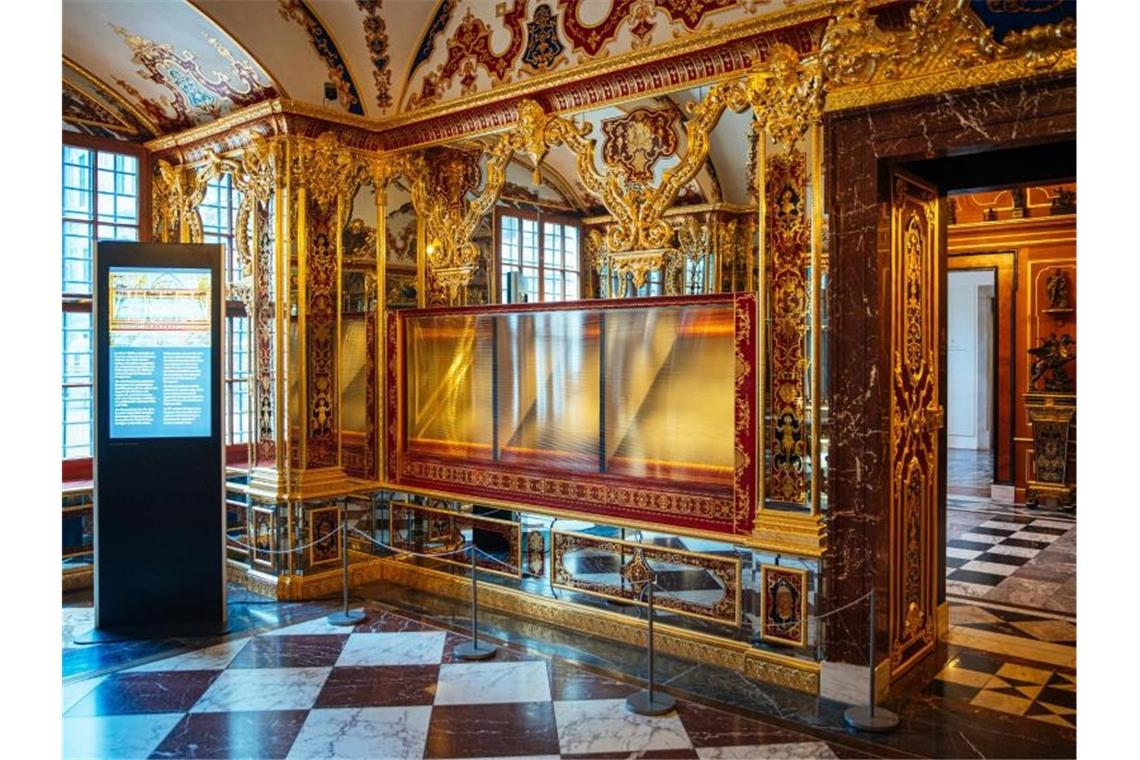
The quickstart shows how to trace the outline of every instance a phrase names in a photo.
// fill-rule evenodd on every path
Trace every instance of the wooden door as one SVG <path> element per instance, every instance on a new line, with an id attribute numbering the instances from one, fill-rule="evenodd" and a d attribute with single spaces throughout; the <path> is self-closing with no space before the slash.
<path id="1" fill-rule="evenodd" d="M 937 188 L 897 170 L 892 177 L 891 216 L 891 336 L 892 366 L 890 414 L 890 454 L 891 480 L 889 502 L 890 544 L 889 619 L 889 648 L 892 677 L 900 675 L 934 647 L 936 637 L 938 604 L 940 456 L 944 410 L 941 402 L 943 347 L 944 232 Z"/>

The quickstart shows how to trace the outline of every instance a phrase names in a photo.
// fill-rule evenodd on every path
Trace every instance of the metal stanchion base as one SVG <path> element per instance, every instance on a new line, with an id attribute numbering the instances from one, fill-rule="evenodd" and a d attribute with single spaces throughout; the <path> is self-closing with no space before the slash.
<path id="1" fill-rule="evenodd" d="M 627 697 L 626 702 L 627 709 L 636 714 L 643 715 L 661 715 L 674 710 L 676 703 L 675 699 L 667 694 L 656 692 L 652 695 L 652 702 L 648 691 L 641 691 Z"/>
<path id="2" fill-rule="evenodd" d="M 484 660 L 493 657 L 497 652 L 497 647 L 492 646 L 480 641 L 469 641 L 458 646 L 454 649 L 455 656 L 463 660 Z"/>
<path id="3" fill-rule="evenodd" d="M 899 724 L 899 719 L 896 714 L 884 708 L 876 707 L 873 714 L 868 706 L 854 706 L 848 708 L 844 714 L 844 720 L 850 727 L 867 732 L 888 732 L 895 729 Z"/>
<path id="4" fill-rule="evenodd" d="M 350 626 L 355 625 L 367 619 L 366 613 L 362 610 L 351 610 L 349 611 L 339 611 L 331 614 L 325 619 L 329 624 L 339 626 Z"/>

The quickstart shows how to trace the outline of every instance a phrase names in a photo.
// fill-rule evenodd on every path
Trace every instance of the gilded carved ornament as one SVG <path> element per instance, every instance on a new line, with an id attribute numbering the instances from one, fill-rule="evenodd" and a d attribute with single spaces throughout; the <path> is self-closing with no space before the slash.
<path id="1" fill-rule="evenodd" d="M 930 74 L 945 70 L 962 69 L 996 61 L 1022 59 L 1033 69 L 1050 68 L 1060 61 L 1062 52 L 1076 45 L 1076 25 L 1073 19 L 1008 33 L 1001 44 L 996 41 L 991 30 L 970 9 L 968 0 L 925 0 L 910 9 L 908 29 L 897 32 L 887 32 L 878 27 L 864 0 L 853 0 L 843 6 L 825 31 L 820 46 L 819 59 L 828 90 Z"/>
<path id="2" fill-rule="evenodd" d="M 276 143 L 271 142 L 259 133 L 252 132 L 239 162 L 231 169 L 228 164 L 221 162 L 219 169 L 232 171 L 233 186 L 242 194 L 237 214 L 235 234 L 236 248 L 241 265 L 243 282 L 253 276 L 253 246 L 257 244 L 250 239 L 253 232 L 250 222 L 257 204 L 268 204 L 276 187 L 277 179 L 277 168 L 280 164 L 280 154 Z"/>
<path id="3" fill-rule="evenodd" d="M 513 128 L 502 135 L 489 151 L 485 151 L 485 180 L 482 190 L 470 200 L 465 199 L 469 182 L 457 181 L 449 182 L 446 175 L 460 169 L 451 167 L 442 172 L 421 153 L 413 154 L 401 159 L 402 163 L 390 169 L 410 177 L 413 205 L 424 218 L 427 264 L 437 291 L 441 291 L 447 303 L 457 304 L 461 292 L 469 284 L 477 269 L 481 256 L 479 246 L 471 240 L 475 230 L 499 197 L 506 179 L 506 168 L 515 152 L 520 152 L 532 158 L 536 165 L 545 150 L 542 127 L 546 116 L 535 101 L 524 100 L 517 106 L 518 118 Z"/>
<path id="4" fill-rule="evenodd" d="M 156 173 L 154 187 L 155 229 L 162 242 L 174 242 L 176 237 L 181 242 L 200 242 L 202 238 L 202 224 L 197 210 L 205 195 L 207 183 L 211 178 L 209 169 L 202 171 L 191 165 L 186 164 L 174 165 L 160 158 L 156 163 Z"/>
<path id="5" fill-rule="evenodd" d="M 320 212 L 325 213 L 333 209 L 338 199 L 349 199 L 368 176 L 368 166 L 339 142 L 336 132 L 328 131 L 314 139 L 293 137 L 293 176 L 307 192 L 309 198 L 315 202 Z"/>

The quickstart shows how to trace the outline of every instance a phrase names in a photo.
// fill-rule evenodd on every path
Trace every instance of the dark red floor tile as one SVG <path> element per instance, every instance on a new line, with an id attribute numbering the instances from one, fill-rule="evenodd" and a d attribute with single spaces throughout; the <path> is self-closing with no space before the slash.
<path id="1" fill-rule="evenodd" d="M 431 705 L 434 700 L 439 669 L 439 665 L 417 665 L 409 666 L 351 667 L 337 667 L 332 670 L 317 699 L 314 708 L 420 705 Z"/>
<path id="2" fill-rule="evenodd" d="M 198 700 L 221 671 L 170 671 L 112 674 L 66 713 L 68 717 L 156 713 L 187 712 Z"/>
<path id="3" fill-rule="evenodd" d="M 640 690 L 639 686 L 615 680 L 583 670 L 577 666 L 556 659 L 551 662 L 551 693 L 553 701 L 624 698 Z"/>
<path id="4" fill-rule="evenodd" d="M 327 667 L 335 664 L 348 638 L 348 634 L 342 635 L 287 635 L 257 636 L 250 641 L 230 664 L 229 668 L 283 668 L 306 667 Z"/>
<path id="5" fill-rule="evenodd" d="M 525 703 L 461 705 L 438 705 L 433 707 L 424 756 L 430 758 L 484 757 L 510 755 L 559 755 L 559 741 L 552 702 Z"/>
<path id="6" fill-rule="evenodd" d="M 678 700 L 677 712 L 694 747 L 711 747 L 775 744 L 814 741 L 806 735 L 685 700 Z"/>
<path id="7" fill-rule="evenodd" d="M 256 758 L 267 760 L 286 757 L 308 714 L 306 710 L 288 711 L 198 713 L 186 715 L 167 736 L 151 756 L 155 758 L 215 759 L 222 758 Z"/>

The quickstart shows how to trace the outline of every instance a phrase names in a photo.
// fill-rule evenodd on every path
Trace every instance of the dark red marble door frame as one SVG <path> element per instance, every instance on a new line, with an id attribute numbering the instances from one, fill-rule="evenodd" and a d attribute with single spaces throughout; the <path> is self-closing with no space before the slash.
<path id="1" fill-rule="evenodd" d="M 833 427 L 829 460 L 828 558 L 823 562 L 820 614 L 858 599 L 875 585 L 880 618 L 877 624 L 879 658 L 886 650 L 889 442 L 889 223 L 887 178 L 893 163 L 1074 137 L 1076 132 L 1076 76 L 1064 75 L 831 114 L 825 117 L 825 170 L 830 233 L 830 405 Z M 866 605 L 858 604 L 829 618 L 825 633 L 825 659 L 838 662 L 867 664 L 868 621 Z"/>

